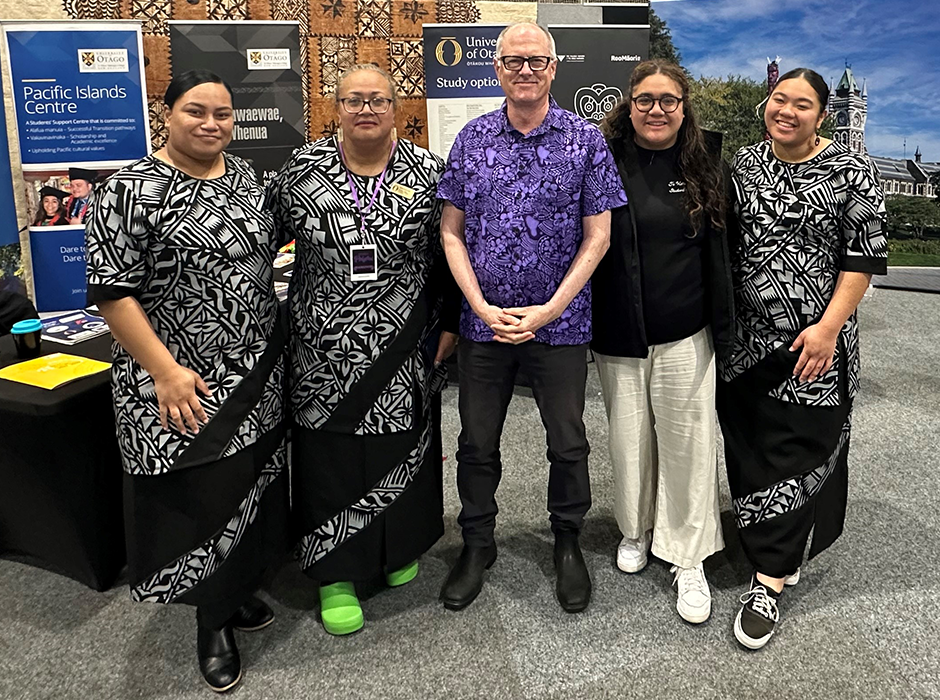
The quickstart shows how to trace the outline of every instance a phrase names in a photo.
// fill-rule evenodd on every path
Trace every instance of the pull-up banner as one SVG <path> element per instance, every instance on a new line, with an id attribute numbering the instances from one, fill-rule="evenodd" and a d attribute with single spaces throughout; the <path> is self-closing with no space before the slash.
<path id="1" fill-rule="evenodd" d="M 496 40 L 505 25 L 449 24 L 423 24 L 424 61 L 427 87 L 427 103 L 429 138 L 429 150 L 446 158 L 458 132 L 469 120 L 499 108 L 504 100 L 504 95 L 494 68 Z"/>
<path id="2" fill-rule="evenodd" d="M 547 27 L 555 39 L 558 62 L 556 75 L 552 88 L 552 94 L 560 106 L 596 124 L 628 93 L 629 81 L 635 66 L 649 56 L 649 25 L 562 25 Z"/>
<path id="3" fill-rule="evenodd" d="M 299 26 L 297 22 L 242 21 L 234 22 L 199 21 L 195 22 L 169 21 L 173 77 L 195 68 L 207 69 L 224 79 L 232 88 L 234 95 L 235 123 L 231 145 L 225 150 L 250 162 L 261 180 L 266 181 L 276 173 L 294 150 L 305 143 L 306 138 Z"/>
<path id="4" fill-rule="evenodd" d="M 115 170 L 150 153 L 150 141 L 140 22 L 134 21 L 84 22 L 3 22 L 3 30 L 9 54 L 15 120 L 26 187 L 27 214 L 31 223 L 29 238 L 36 305 L 41 312 L 83 308 L 86 304 L 84 229 L 96 185 Z"/>
<path id="5" fill-rule="evenodd" d="M 149 127 L 144 86 L 140 22 L 77 23 L 3 23 L 9 52 L 17 127 L 24 170 L 64 168 L 78 164 L 89 167 L 118 167 L 149 153 Z"/>

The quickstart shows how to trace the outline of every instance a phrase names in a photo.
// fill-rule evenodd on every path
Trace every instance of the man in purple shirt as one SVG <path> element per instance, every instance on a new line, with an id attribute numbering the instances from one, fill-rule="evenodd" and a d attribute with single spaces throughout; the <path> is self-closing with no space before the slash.
<path id="1" fill-rule="evenodd" d="M 557 64 L 553 37 L 537 24 L 521 23 L 508 26 L 497 39 L 495 69 L 507 98 L 503 108 L 469 122 L 455 140 L 437 194 L 445 201 L 440 229 L 448 262 L 465 298 L 460 324 L 460 411 L 462 430 L 458 440 L 457 482 L 463 510 L 458 518 L 466 545 L 441 591 L 444 607 L 457 610 L 471 604 L 482 588 L 484 570 L 495 562 L 496 490 L 501 476 L 500 437 L 517 370 L 528 375 L 546 432 L 550 465 L 548 508 L 555 539 L 556 592 L 563 609 L 578 613 L 590 603 L 591 582 L 577 541 L 584 517 L 591 504 L 587 460 L 589 448 L 582 419 L 586 377 L 586 350 L 591 334 L 589 278 L 609 244 L 610 210 L 626 202 L 614 161 L 598 128 L 559 107 L 549 95 Z"/>

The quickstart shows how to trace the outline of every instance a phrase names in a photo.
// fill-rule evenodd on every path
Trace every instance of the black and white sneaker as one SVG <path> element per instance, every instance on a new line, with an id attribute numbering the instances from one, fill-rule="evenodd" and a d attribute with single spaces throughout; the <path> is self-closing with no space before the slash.
<path id="1" fill-rule="evenodd" d="M 735 618 L 734 627 L 734 633 L 736 638 L 741 644 L 749 649 L 756 650 L 764 647 L 773 635 L 779 619 L 779 612 L 777 602 L 780 594 L 761 583 L 754 576 L 752 580 L 750 590 L 740 597 L 742 607 Z"/>

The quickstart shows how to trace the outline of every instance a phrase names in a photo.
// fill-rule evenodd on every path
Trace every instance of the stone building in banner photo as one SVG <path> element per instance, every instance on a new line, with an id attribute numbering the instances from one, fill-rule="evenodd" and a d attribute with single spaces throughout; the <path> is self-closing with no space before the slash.
<path id="1" fill-rule="evenodd" d="M 850 66 L 847 65 L 838 85 L 830 87 L 828 110 L 835 120 L 833 139 L 857 153 L 868 153 L 865 141 L 865 130 L 868 106 L 868 90 L 864 80 L 860 89 Z M 913 160 L 870 155 L 879 172 L 886 194 L 925 197 L 936 196 L 936 189 L 930 182 L 931 176 L 940 170 L 940 162 L 924 162 L 918 146 Z"/>

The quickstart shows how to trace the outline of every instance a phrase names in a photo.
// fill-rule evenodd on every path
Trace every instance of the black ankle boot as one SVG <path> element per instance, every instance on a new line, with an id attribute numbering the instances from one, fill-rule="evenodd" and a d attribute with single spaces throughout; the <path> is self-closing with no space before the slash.
<path id="1" fill-rule="evenodd" d="M 224 692 L 236 686 L 241 679 L 241 664 L 231 625 L 227 625 L 217 630 L 206 627 L 201 623 L 197 623 L 197 653 L 201 672 L 206 682 L 213 691 Z"/>
<path id="2" fill-rule="evenodd" d="M 559 602 L 565 611 L 572 613 L 583 611 L 589 605 L 591 594 L 592 584 L 580 549 L 577 532 L 556 532 L 554 551 L 554 559 L 556 571 L 556 591 Z"/>
<path id="3" fill-rule="evenodd" d="M 441 591 L 440 598 L 446 608 L 452 610 L 460 610 L 472 603 L 482 589 L 484 571 L 492 566 L 496 559 L 497 552 L 495 543 L 487 547 L 481 547 L 465 545 L 458 560 L 451 571 Z"/>

